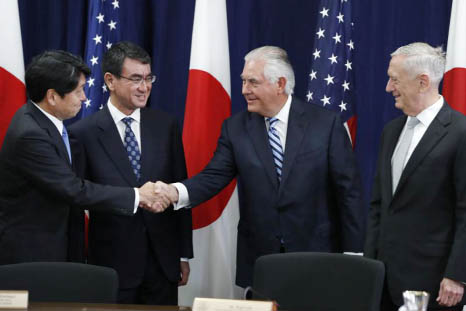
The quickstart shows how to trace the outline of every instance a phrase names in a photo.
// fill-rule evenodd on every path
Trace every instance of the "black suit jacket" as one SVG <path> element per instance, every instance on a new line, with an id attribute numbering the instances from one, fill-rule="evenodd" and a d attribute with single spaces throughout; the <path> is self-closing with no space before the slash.
<path id="1" fill-rule="evenodd" d="M 348 136 L 337 114 L 315 105 L 303 103 L 293 98 L 290 110 L 281 183 L 279 185 L 268 138 L 264 118 L 256 113 L 242 112 L 231 117 L 224 122 L 214 157 L 203 171 L 194 177 L 183 182 L 187 188 L 192 205 L 196 205 L 212 197 L 237 176 L 240 196 L 240 218 L 238 226 L 237 265 L 236 283 L 242 287 L 251 285 L 255 259 L 261 255 L 280 252 L 280 239 L 283 239 L 286 251 L 321 251 L 326 252 L 361 251 L 363 244 L 364 211 L 361 199 L 360 179 Z"/>
<path id="2" fill-rule="evenodd" d="M 181 137 L 177 121 L 166 113 L 147 108 L 141 109 L 141 179 L 137 181 L 116 126 L 107 107 L 100 111 L 72 125 L 69 131 L 74 149 L 81 154 L 75 156 L 77 170 L 85 177 L 96 182 L 119 186 L 139 187 L 146 182 L 159 180 L 169 183 L 186 178 L 186 169 Z M 135 287 L 141 283 L 146 265 L 147 252 L 152 250 L 169 280 L 176 283 L 180 278 L 180 257 L 190 258 L 193 256 L 191 214 L 189 210 L 175 212 L 172 207 L 163 213 L 155 214 L 139 209 L 136 215 L 132 218 L 105 215 L 98 212 L 90 212 L 89 237 L 89 263 L 113 267 L 119 272 L 120 288 Z"/>
<path id="3" fill-rule="evenodd" d="M 366 256 L 379 259 L 385 262 L 386 268 L 388 289 L 394 302 L 398 305 L 402 305 L 402 291 L 407 290 L 421 290 L 428 291 L 432 297 L 429 306 L 435 306 L 441 280 L 445 277 L 459 281 L 466 281 L 466 270 L 464 261 L 466 257 L 466 118 L 445 103 L 430 125 L 408 161 L 402 173 L 396 193 L 392 194 L 391 159 L 400 134 L 406 121 L 406 116 L 401 116 L 386 125 L 382 135 L 376 175 L 373 190 L 365 251 Z"/>
<path id="4" fill-rule="evenodd" d="M 72 170 L 66 149 L 61 136 L 54 124 L 30 101 L 16 112 L 7 131 L 0 153 L 0 264 L 6 264 L 31 261 L 67 261 L 67 249 L 68 217 L 71 204 L 79 206 L 87 205 L 92 209 L 97 204 L 104 203 L 105 207 L 99 207 L 102 212 L 109 211 L 125 215 L 132 215 L 134 200 L 134 190 L 129 188 L 101 186 L 78 178 Z"/>

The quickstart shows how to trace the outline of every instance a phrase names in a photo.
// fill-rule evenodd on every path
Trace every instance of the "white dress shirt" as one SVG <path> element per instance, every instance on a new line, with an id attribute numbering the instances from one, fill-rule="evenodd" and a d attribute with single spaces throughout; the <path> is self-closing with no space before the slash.
<path id="1" fill-rule="evenodd" d="M 38 105 L 35 103 L 31 101 L 49 120 L 55 125 L 61 137 L 64 125 L 62 120 L 60 120 L 54 116 L 44 110 Z"/>
<path id="2" fill-rule="evenodd" d="M 109 98 L 107 105 L 111 116 L 119 132 L 123 144 L 124 141 L 126 125 L 122 120 L 127 117 L 130 117 L 134 120 L 131 124 L 131 129 L 134 134 L 138 144 L 140 152 L 142 153 L 142 149 L 140 129 L 140 109 L 136 109 L 132 114 L 126 115 L 119 110 L 113 105 Z"/>
<path id="3" fill-rule="evenodd" d="M 427 129 L 442 107 L 444 101 L 441 95 L 440 98 L 432 105 L 428 107 L 419 113 L 416 117 L 420 122 L 414 127 L 412 140 L 407 153 L 403 167 L 404 168 L 415 149 L 425 133 Z M 407 126 L 408 121 L 414 117 L 408 116 L 407 120 L 401 133 L 398 140 L 397 145 L 392 156 L 391 163 L 393 166 L 393 155 L 395 155 L 400 144 L 400 138 L 405 134 Z"/>

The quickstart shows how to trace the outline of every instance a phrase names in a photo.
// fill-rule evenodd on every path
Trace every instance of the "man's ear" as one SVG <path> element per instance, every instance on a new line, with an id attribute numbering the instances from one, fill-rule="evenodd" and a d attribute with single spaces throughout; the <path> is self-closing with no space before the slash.
<path id="1" fill-rule="evenodd" d="M 426 74 L 422 74 L 418 76 L 419 82 L 419 90 L 422 94 L 423 93 L 430 89 L 431 84 L 430 77 Z"/>
<path id="2" fill-rule="evenodd" d="M 57 96 L 61 96 L 53 89 L 48 89 L 46 93 L 45 98 L 46 100 L 49 105 L 54 106 L 56 105 L 56 100 Z"/>
<path id="3" fill-rule="evenodd" d="M 114 91 L 115 89 L 115 85 L 116 77 L 112 74 L 108 72 L 107 71 L 104 75 L 104 81 L 107 87 L 110 91 Z"/>
<path id="4" fill-rule="evenodd" d="M 284 93 L 285 93 L 285 89 L 287 81 L 285 77 L 280 77 L 277 82 L 278 88 L 278 94 L 280 95 Z"/>

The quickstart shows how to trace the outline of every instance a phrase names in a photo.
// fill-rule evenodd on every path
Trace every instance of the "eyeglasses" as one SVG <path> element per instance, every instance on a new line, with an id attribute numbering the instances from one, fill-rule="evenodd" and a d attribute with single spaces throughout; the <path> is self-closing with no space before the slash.
<path id="1" fill-rule="evenodd" d="M 138 76 L 130 77 L 130 78 L 122 76 L 121 75 L 117 77 L 122 78 L 131 81 L 134 85 L 138 86 L 141 85 L 142 81 L 144 81 L 147 85 L 150 84 L 154 83 L 156 79 L 156 76 L 151 74 L 152 75 L 147 75 L 146 77 Z"/>

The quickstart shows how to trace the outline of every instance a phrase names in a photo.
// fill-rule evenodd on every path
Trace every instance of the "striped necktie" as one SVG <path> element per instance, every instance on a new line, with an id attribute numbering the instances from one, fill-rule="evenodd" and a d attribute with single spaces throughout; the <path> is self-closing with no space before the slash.
<path id="1" fill-rule="evenodd" d="M 275 127 L 275 125 L 278 119 L 274 117 L 270 118 L 265 119 L 269 122 L 269 128 L 268 132 L 269 142 L 272 152 L 278 179 L 279 182 L 281 182 L 282 170 L 284 154 L 283 155 L 283 150 L 278 133 Z"/>

